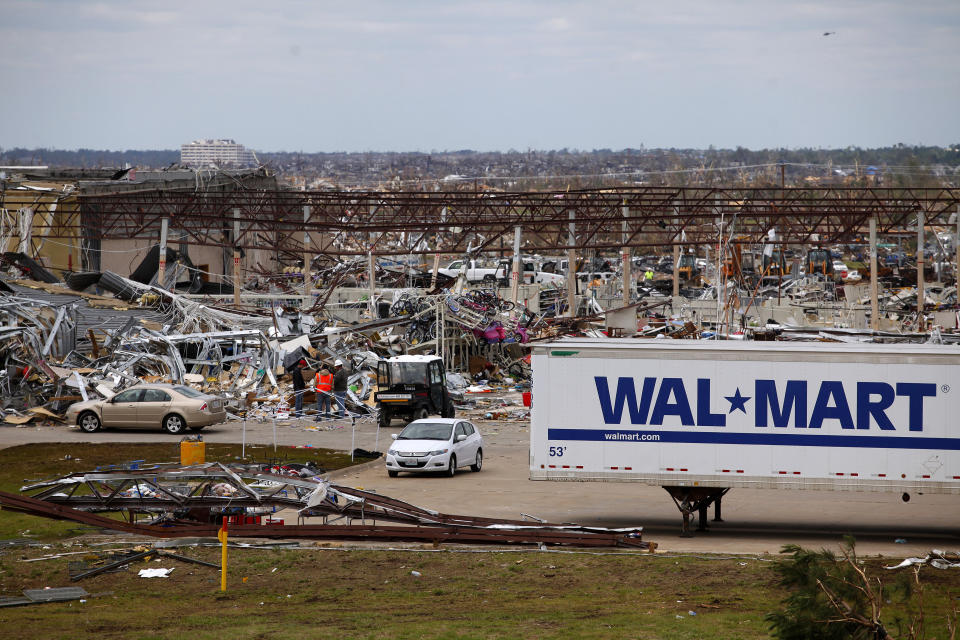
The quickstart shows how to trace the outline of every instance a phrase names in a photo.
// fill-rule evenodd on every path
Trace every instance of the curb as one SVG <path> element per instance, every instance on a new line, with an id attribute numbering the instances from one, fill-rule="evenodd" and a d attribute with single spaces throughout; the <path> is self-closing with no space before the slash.
<path id="1" fill-rule="evenodd" d="M 328 472 L 324 477 L 328 480 L 330 480 L 344 476 L 350 473 L 365 470 L 372 467 L 385 464 L 384 456 L 363 463 L 350 466 Z"/>

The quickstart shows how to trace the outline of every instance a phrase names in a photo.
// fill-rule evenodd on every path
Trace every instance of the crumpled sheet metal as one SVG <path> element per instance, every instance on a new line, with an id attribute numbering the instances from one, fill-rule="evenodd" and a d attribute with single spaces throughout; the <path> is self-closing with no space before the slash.
<path id="1" fill-rule="evenodd" d="M 9 296 L 0 297 L 0 317 L 7 321 L 0 326 L 0 391 L 5 399 L 0 402 L 10 415 L 22 421 L 36 418 L 24 411 L 29 406 L 41 406 L 62 414 L 72 402 L 99 397 L 107 398 L 137 383 L 163 381 L 186 384 L 224 398 L 230 417 L 248 416 L 277 419 L 293 405 L 292 382 L 283 363 L 287 344 L 302 346 L 312 370 L 339 359 L 348 363 L 350 390 L 347 395 L 347 407 L 354 419 L 376 419 L 376 409 L 369 403 L 378 361 L 397 353 L 397 337 L 382 328 L 341 327 L 331 330 L 302 314 L 292 322 L 276 309 L 268 315 L 248 314 L 209 306 L 164 289 L 104 271 L 99 285 L 136 305 L 154 310 L 151 319 L 132 317 L 125 323 L 91 328 L 78 349 L 75 309 L 89 302 L 79 293 L 75 302 L 55 309 L 39 300 Z"/>
<path id="2" fill-rule="evenodd" d="M 937 569 L 960 569 L 960 552 L 950 552 L 934 549 L 923 558 L 913 557 L 907 558 L 899 564 L 894 566 L 884 567 L 888 570 L 892 570 L 915 566 L 929 565 Z"/>
<path id="3" fill-rule="evenodd" d="M 37 416 L 22 411 L 42 404 L 36 400 L 56 390 L 61 379 L 49 366 L 50 362 L 64 356 L 76 346 L 76 305 L 65 305 L 55 308 L 40 300 L 17 296 L 4 296 L 0 301 L 0 400 L 6 422 L 20 424 Z"/>
<path id="4" fill-rule="evenodd" d="M 139 303 L 153 305 L 163 311 L 164 323 L 140 322 L 133 318 L 119 328 L 90 331 L 88 352 L 77 351 L 76 308 L 85 301 L 78 295 L 76 303 L 52 307 L 43 300 L 20 296 L 0 296 L 0 395 L 5 417 L 26 418 L 23 410 L 30 406 L 46 406 L 62 412 L 71 402 L 91 397 L 109 397 L 124 388 L 143 381 L 167 380 L 178 383 L 191 383 L 205 391 L 224 396 L 236 409 L 242 405 L 242 394 L 248 388 L 257 387 L 266 376 L 276 386 L 271 370 L 280 360 L 263 332 L 272 326 L 271 319 L 212 308 L 163 290 L 110 274 L 107 279 L 124 291 L 134 292 Z"/>

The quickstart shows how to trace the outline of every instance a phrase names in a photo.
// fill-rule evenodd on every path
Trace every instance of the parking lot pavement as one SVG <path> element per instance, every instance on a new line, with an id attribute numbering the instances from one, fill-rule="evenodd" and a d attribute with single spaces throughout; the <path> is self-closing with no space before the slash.
<path id="1" fill-rule="evenodd" d="M 296 446 L 312 445 L 342 450 L 350 450 L 351 441 L 355 436 L 356 446 L 372 450 L 377 443 L 377 430 L 375 422 L 357 420 L 354 426 L 349 419 L 315 422 L 310 417 L 298 420 L 263 421 L 232 421 L 204 428 L 199 434 L 208 442 L 246 442 L 256 444 L 272 444 L 276 439 L 277 445 Z M 22 427 L 0 426 L 0 448 L 36 442 L 177 442 L 184 436 L 169 434 L 159 429 L 107 429 L 91 434 L 84 433 L 75 426 L 61 425 L 29 425 Z M 196 435 L 195 431 L 187 431 L 185 435 Z M 399 432 L 400 423 L 396 423 L 398 428 L 393 431 Z"/>
<path id="2" fill-rule="evenodd" d="M 526 423 L 480 423 L 485 442 L 484 468 L 479 474 L 463 468 L 455 477 L 405 474 L 390 479 L 381 464 L 339 477 L 337 482 L 374 491 L 446 513 L 515 518 L 525 514 L 553 522 L 568 522 L 609 527 L 644 527 L 644 538 L 658 542 L 662 551 L 760 554 L 779 552 L 784 544 L 795 543 L 816 548 L 838 544 L 846 533 L 854 533 L 861 553 L 902 556 L 922 554 L 933 548 L 955 548 L 960 542 L 956 525 L 960 496 L 916 496 L 908 503 L 902 503 L 899 494 L 733 489 L 724 499 L 722 507 L 723 523 L 710 522 L 710 531 L 680 539 L 680 514 L 666 492 L 660 488 L 633 483 L 529 481 L 529 431 Z M 906 544 L 895 543 L 896 539 L 906 539 Z"/>
<path id="3" fill-rule="evenodd" d="M 526 514 L 554 522 L 567 522 L 610 527 L 644 527 L 644 539 L 657 541 L 662 552 L 775 553 L 787 542 L 819 548 L 838 544 L 847 532 L 857 536 L 859 552 L 896 557 L 923 554 L 933 548 L 957 548 L 960 544 L 956 514 L 960 512 L 960 496 L 916 495 L 906 504 L 898 494 L 734 489 L 723 499 L 723 523 L 710 522 L 711 530 L 688 538 L 679 538 L 680 514 L 664 490 L 634 483 L 536 482 L 528 480 L 529 448 L 529 423 L 516 421 L 499 422 L 474 419 L 485 440 L 484 468 L 478 474 L 464 468 L 454 477 L 403 474 L 391 479 L 379 463 L 337 476 L 336 483 L 363 488 L 446 513 L 512 518 Z M 325 423 L 303 421 L 231 422 L 203 429 L 202 435 L 207 442 L 241 442 L 245 430 L 247 443 L 324 447 L 348 452 L 353 447 L 385 451 L 401 423 L 379 430 L 374 422 L 341 420 Z M 110 430 L 87 435 L 74 426 L 32 426 L 24 427 L 0 427 L 0 448 L 33 442 L 160 442 L 180 439 L 157 430 Z"/>

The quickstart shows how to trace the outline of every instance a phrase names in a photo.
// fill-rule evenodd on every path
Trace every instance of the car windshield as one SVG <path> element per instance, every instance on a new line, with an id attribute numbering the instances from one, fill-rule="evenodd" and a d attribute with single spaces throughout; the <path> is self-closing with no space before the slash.
<path id="1" fill-rule="evenodd" d="M 393 385 L 400 384 L 427 384 L 427 367 L 425 362 L 390 362 L 388 363 L 381 363 L 381 367 L 389 367 L 389 372 L 381 368 L 381 376 L 382 384 L 389 384 Z M 389 379 L 383 379 L 384 372 L 388 375 Z"/>
<path id="2" fill-rule="evenodd" d="M 412 423 L 402 430 L 398 437 L 398 440 L 438 440 L 445 441 L 450 439 L 452 430 L 452 425 L 443 423 Z"/>
<path id="3" fill-rule="evenodd" d="M 197 398 L 203 396 L 204 394 L 192 388 L 184 386 L 174 386 L 173 389 L 182 395 L 189 398 Z"/>

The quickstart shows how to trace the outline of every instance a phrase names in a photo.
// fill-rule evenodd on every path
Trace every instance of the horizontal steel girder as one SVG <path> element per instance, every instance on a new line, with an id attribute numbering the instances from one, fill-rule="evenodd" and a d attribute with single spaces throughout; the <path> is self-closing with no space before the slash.
<path id="1" fill-rule="evenodd" d="M 227 193 L 199 193 L 183 191 L 144 191 L 80 197 L 81 214 L 74 225 L 62 225 L 34 234 L 61 237 L 70 232 L 100 239 L 159 237 L 160 221 L 165 218 L 186 244 L 302 252 L 303 231 L 311 233 L 313 252 L 337 256 L 392 255 L 502 251 L 517 225 L 522 227 L 525 252 L 553 252 L 569 249 L 602 249 L 717 244 L 721 234 L 745 245 L 763 242 L 771 228 L 777 230 L 777 242 L 792 244 L 862 242 L 871 217 L 877 217 L 880 234 L 906 233 L 916 226 L 917 213 L 922 210 L 929 226 L 944 225 L 960 203 L 960 189 L 804 188 L 771 189 L 653 187 L 562 192 L 462 193 L 244 191 Z M 240 211 L 241 233 L 232 239 L 234 210 Z M 575 244 L 568 243 L 568 225 L 575 223 Z M 304 206 L 311 207 L 304 222 Z"/>

